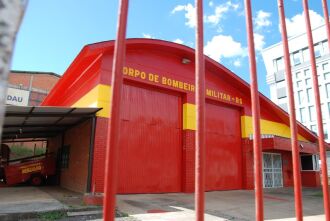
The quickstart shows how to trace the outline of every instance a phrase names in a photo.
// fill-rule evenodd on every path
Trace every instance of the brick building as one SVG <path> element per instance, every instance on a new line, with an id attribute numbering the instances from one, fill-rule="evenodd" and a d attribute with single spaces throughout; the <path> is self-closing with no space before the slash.
<path id="1" fill-rule="evenodd" d="M 8 85 L 7 104 L 11 105 L 26 106 L 39 106 L 44 99 L 60 78 L 60 76 L 54 73 L 48 72 L 40 72 L 20 71 L 16 71 L 14 70 L 9 74 Z"/>

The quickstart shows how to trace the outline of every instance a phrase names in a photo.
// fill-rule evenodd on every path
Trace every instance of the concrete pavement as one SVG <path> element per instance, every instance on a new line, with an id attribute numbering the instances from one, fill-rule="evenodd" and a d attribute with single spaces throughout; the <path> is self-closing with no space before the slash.
<path id="1" fill-rule="evenodd" d="M 67 209 L 67 206 L 61 203 L 48 194 L 38 188 L 34 187 L 15 187 L 13 188 L 0 188 L 0 214 L 20 213 L 31 212 L 41 212 L 55 210 Z"/>
<path id="2" fill-rule="evenodd" d="M 178 220 L 186 221 L 194 220 L 195 216 L 193 194 L 174 193 L 172 194 L 149 194 L 127 195 L 117 195 L 117 203 L 119 210 L 139 220 L 146 220 L 171 221 Z M 228 191 L 206 192 L 206 201 L 205 220 L 210 221 L 218 221 L 229 220 L 242 221 L 255 220 L 254 203 L 254 191 L 237 190 L 239 191 Z M 292 188 L 284 188 L 280 189 L 273 189 L 265 190 L 264 196 L 265 214 L 265 219 L 271 221 L 294 220 L 295 215 L 294 211 L 294 198 Z M 314 221 L 324 221 L 323 202 L 320 193 L 321 189 L 304 189 L 303 194 L 304 212 L 305 220 Z"/>

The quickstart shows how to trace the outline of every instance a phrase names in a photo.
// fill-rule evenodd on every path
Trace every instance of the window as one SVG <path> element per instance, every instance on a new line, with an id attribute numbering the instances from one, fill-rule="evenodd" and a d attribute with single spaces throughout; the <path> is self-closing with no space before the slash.
<path id="1" fill-rule="evenodd" d="M 305 91 L 307 91 L 307 99 L 309 103 L 312 102 L 313 97 L 312 96 L 312 88 L 309 88 Z"/>
<path id="2" fill-rule="evenodd" d="M 307 170 L 318 171 L 320 167 L 319 166 L 319 156 L 317 155 L 302 155 L 301 158 L 301 170 Z"/>
<path id="3" fill-rule="evenodd" d="M 298 79 L 302 78 L 302 76 L 301 72 L 296 72 L 295 76 L 296 74 L 296 79 Z"/>
<path id="4" fill-rule="evenodd" d="M 300 80 L 296 82 L 297 88 L 303 87 L 302 86 L 302 81 Z"/>
<path id="5" fill-rule="evenodd" d="M 305 70 L 304 71 L 305 77 L 310 77 L 311 75 L 310 71 L 311 70 L 307 69 Z"/>
<path id="6" fill-rule="evenodd" d="M 324 54 L 329 54 L 328 42 L 326 41 L 324 41 L 322 42 Z"/>
<path id="7" fill-rule="evenodd" d="M 316 119 L 315 120 L 316 116 L 316 113 L 315 106 L 309 106 L 309 117 L 310 121 L 315 121 Z"/>
<path id="8" fill-rule="evenodd" d="M 61 168 L 69 168 L 69 161 L 70 151 L 70 147 L 69 145 L 65 145 L 61 150 Z"/>
<path id="9" fill-rule="evenodd" d="M 296 52 L 294 53 L 293 54 L 293 63 L 295 66 L 301 64 L 301 59 L 300 52 Z"/>
<path id="10" fill-rule="evenodd" d="M 306 81 L 305 79 L 306 86 L 310 86 L 311 84 L 311 78 L 306 78 Z"/>
<path id="11" fill-rule="evenodd" d="M 277 91 L 277 97 L 278 99 L 285 98 L 287 96 L 286 93 L 286 88 L 284 87 L 280 87 L 282 88 L 278 88 Z"/>
<path id="12" fill-rule="evenodd" d="M 326 119 L 327 113 L 327 111 L 325 107 L 324 103 L 321 104 L 322 118 L 323 120 Z"/>
<path id="13" fill-rule="evenodd" d="M 317 134 L 317 129 L 316 125 L 311 125 L 311 130 Z"/>
<path id="14" fill-rule="evenodd" d="M 329 67 L 329 64 L 327 63 L 325 63 L 322 65 L 323 71 L 328 71 Z"/>
<path id="15" fill-rule="evenodd" d="M 326 84 L 326 92 L 327 98 L 330 98 L 330 83 Z"/>
<path id="16" fill-rule="evenodd" d="M 324 79 L 326 80 L 330 80 L 330 72 L 326 72 L 325 74 L 324 72 Z"/>
<path id="17" fill-rule="evenodd" d="M 281 103 L 283 104 L 279 104 L 279 108 L 280 106 L 284 111 L 288 112 L 288 107 L 286 103 Z"/>
<path id="18" fill-rule="evenodd" d="M 328 139 L 328 134 L 327 125 L 325 124 L 323 124 L 324 136 L 325 139 Z"/>
<path id="19" fill-rule="evenodd" d="M 302 90 L 298 91 L 298 96 L 299 104 L 302 104 L 304 101 L 304 94 Z"/>
<path id="20" fill-rule="evenodd" d="M 303 60 L 304 62 L 308 62 L 310 59 L 309 50 L 310 49 L 307 48 L 303 49 Z"/>
<path id="21" fill-rule="evenodd" d="M 321 57 L 321 46 L 322 45 L 318 44 L 314 46 L 314 51 L 316 59 L 317 58 Z"/>
<path id="22" fill-rule="evenodd" d="M 279 72 L 275 74 L 276 83 L 277 82 L 284 81 L 285 79 L 285 73 L 283 72 Z"/>
<path id="23" fill-rule="evenodd" d="M 328 111 L 330 117 L 330 102 L 328 102 Z"/>
<path id="24" fill-rule="evenodd" d="M 275 60 L 277 61 L 274 63 L 276 63 L 276 67 L 277 71 L 284 70 L 284 61 L 282 57 Z"/>
<path id="25" fill-rule="evenodd" d="M 301 108 L 299 109 L 300 113 L 300 121 L 301 123 L 305 123 L 306 121 L 306 109 L 305 108 Z"/>

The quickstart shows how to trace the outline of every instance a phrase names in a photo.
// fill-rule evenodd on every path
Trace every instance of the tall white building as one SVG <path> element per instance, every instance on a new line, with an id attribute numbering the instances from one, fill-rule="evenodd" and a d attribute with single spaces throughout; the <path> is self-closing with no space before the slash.
<path id="1" fill-rule="evenodd" d="M 312 81 L 310 59 L 306 32 L 303 34 L 289 38 L 289 48 L 291 63 L 295 102 L 295 108 L 297 120 L 313 131 L 317 133 L 316 112 L 315 108 L 314 93 L 312 87 Z M 330 140 L 328 134 L 330 127 L 330 59 L 325 24 L 314 29 L 313 32 L 314 47 L 316 60 L 322 110 L 325 138 L 328 143 Z M 287 112 L 288 110 L 288 94 L 284 68 L 283 48 L 282 41 L 265 49 L 262 52 L 263 59 L 266 67 L 267 75 L 267 83 L 270 88 L 270 92 L 271 100 Z"/>

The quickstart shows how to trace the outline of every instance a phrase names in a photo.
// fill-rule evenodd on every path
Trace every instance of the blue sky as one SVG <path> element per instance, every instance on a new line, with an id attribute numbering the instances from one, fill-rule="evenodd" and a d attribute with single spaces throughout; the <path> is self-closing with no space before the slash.
<path id="1" fill-rule="evenodd" d="M 116 32 L 118 0 L 30 0 L 26 13 L 17 38 L 12 64 L 12 70 L 47 71 L 63 74 L 83 46 L 90 43 L 115 39 Z M 249 83 L 249 67 L 248 63 L 244 6 L 244 0 L 204 0 L 204 49 L 205 53 L 231 70 Z M 171 1 L 167 0 L 131 0 L 130 3 L 127 34 L 127 38 L 154 38 L 177 42 L 193 48 L 195 43 L 194 0 Z M 253 0 L 252 4 L 254 20 L 255 41 L 257 52 L 257 56 L 259 88 L 262 93 L 269 97 L 269 91 L 266 81 L 266 72 L 261 55 L 261 50 L 281 40 L 278 23 L 277 0 Z M 287 0 L 285 4 L 289 35 L 295 35 L 303 30 L 304 25 L 302 4 L 302 0 Z M 312 25 L 316 26 L 323 22 L 323 18 L 321 0 L 311 0 L 310 5 Z"/>

